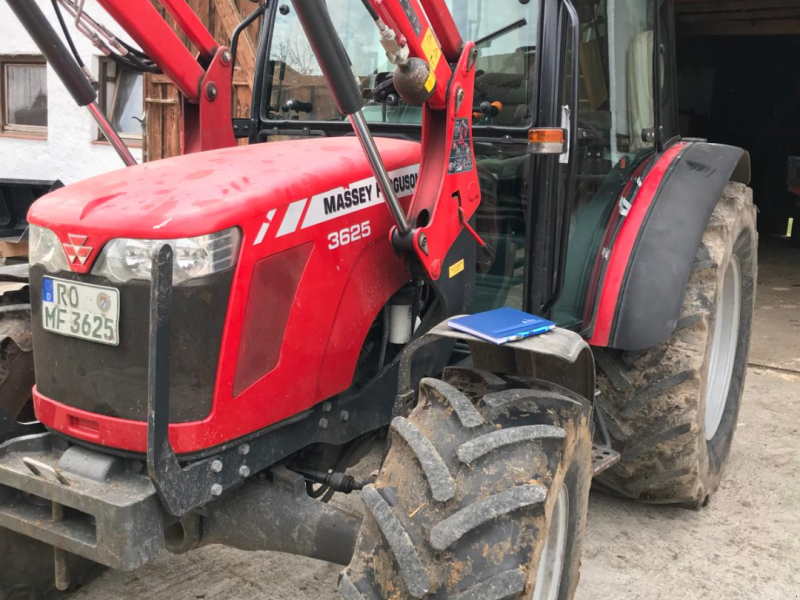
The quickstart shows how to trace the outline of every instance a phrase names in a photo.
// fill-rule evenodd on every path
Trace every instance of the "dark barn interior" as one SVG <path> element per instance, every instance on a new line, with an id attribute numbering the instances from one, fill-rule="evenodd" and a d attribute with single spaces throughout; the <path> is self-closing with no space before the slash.
<path id="1" fill-rule="evenodd" d="M 680 122 L 682 135 L 743 147 L 750 152 L 753 164 L 752 185 L 759 210 L 759 226 L 763 234 L 786 235 L 791 218 L 800 223 L 800 80 L 797 75 L 800 61 L 800 0 L 676 0 L 677 46 L 680 98 Z M 793 242 L 800 245 L 800 224 L 794 228 Z"/>

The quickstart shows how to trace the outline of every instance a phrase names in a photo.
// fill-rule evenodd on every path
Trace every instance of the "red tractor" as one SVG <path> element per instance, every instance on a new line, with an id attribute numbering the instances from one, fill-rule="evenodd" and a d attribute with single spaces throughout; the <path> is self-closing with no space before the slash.
<path id="1" fill-rule="evenodd" d="M 757 236 L 746 152 L 677 135 L 672 2 L 648 0 L 635 10 L 620 0 L 504 0 L 500 2 L 424 0 L 267 1 L 238 29 L 230 48 L 219 46 L 182 0 L 160 0 L 198 51 L 190 53 L 148 0 L 98 0 L 139 46 L 116 41 L 73 0 L 57 0 L 116 62 L 168 75 L 181 92 L 184 155 L 103 175 L 47 194 L 30 208 L 30 298 L 35 386 L 10 369 L 0 398 L 0 591 L 14 586 L 39 593 L 76 586 L 93 564 L 134 570 L 166 551 L 185 552 L 210 544 L 289 552 L 345 564 L 339 588 L 344 598 L 570 599 L 577 587 L 590 484 L 645 502 L 705 506 L 720 482 L 736 425 L 747 361 L 755 285 Z M 34 1 L 7 0 L 79 104 L 88 106 L 127 164 L 133 160 L 94 102 L 95 90 Z M 559 329 L 499 347 L 447 328 L 448 317 L 507 305 L 556 319 Z M 239 33 L 260 17 L 252 118 L 231 120 L 230 84 Z M 328 504 L 333 494 L 359 490 L 365 507 L 363 520 Z M 345 473 L 375 447 L 384 451 L 381 469 L 366 479 Z M 3 360 L 25 354 L 25 345 L 8 343 Z M 31 395 L 37 421 L 19 422 Z"/>

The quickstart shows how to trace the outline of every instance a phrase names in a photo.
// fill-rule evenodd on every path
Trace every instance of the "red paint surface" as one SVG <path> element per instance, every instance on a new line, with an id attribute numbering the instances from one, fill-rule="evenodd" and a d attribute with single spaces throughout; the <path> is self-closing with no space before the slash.
<path id="1" fill-rule="evenodd" d="M 195 58 L 149 0 L 98 0 L 100 4 L 137 44 L 164 72 L 190 101 L 198 102 L 200 84 L 205 72 Z"/>
<path id="2" fill-rule="evenodd" d="M 385 2 L 378 0 L 372 0 L 373 7 L 387 25 L 395 31 L 399 39 L 407 41 L 411 57 L 418 57 L 430 63 L 422 44 L 428 32 L 433 30 L 418 0 L 406 0 L 406 5 L 416 14 L 418 22 L 417 29 L 411 22 L 401 2 Z M 446 59 L 443 55 L 433 70 L 436 77 L 436 87 L 432 96 L 427 103 L 430 107 L 441 110 L 447 107 L 447 101 L 448 83 L 452 76 L 452 72 Z"/>
<path id="3" fill-rule="evenodd" d="M 635 199 L 628 215 L 623 223 L 612 250 L 602 289 L 594 331 L 589 343 L 594 346 L 603 347 L 608 346 L 617 306 L 620 299 L 621 289 L 633 250 L 644 222 L 666 173 L 671 165 L 689 144 L 680 143 L 671 147 L 661 156 L 645 178 L 641 188 Z"/>
<path id="4" fill-rule="evenodd" d="M 178 26 L 184 31 L 189 39 L 197 49 L 201 55 L 207 58 L 212 58 L 218 46 L 214 38 L 188 3 L 184 0 L 160 0 L 161 5 L 165 8 L 173 18 Z"/>
<path id="5" fill-rule="evenodd" d="M 450 86 L 451 90 L 446 111 L 435 111 L 427 105 L 424 109 L 422 127 L 422 155 L 424 159 L 420 176 L 419 188 L 413 199 L 410 214 L 419 215 L 425 212 L 430 216 L 429 223 L 424 227 L 419 224 L 414 240 L 417 257 L 432 280 L 438 280 L 444 266 L 443 262 L 447 253 L 463 229 L 461 216 L 458 211 L 463 211 L 463 220 L 468 222 L 479 206 L 481 198 L 473 141 L 472 118 L 474 93 L 475 69 L 467 69 L 470 53 L 475 44 L 467 43 L 456 66 Z M 468 149 L 472 166 L 468 171 L 450 173 L 451 159 L 457 143 Z M 427 239 L 427 252 L 421 249 L 420 240 L 423 233 Z M 463 99 L 459 108 L 456 100 L 459 91 L 463 91 Z M 466 124 L 466 128 L 456 129 L 459 123 Z"/>
<path id="6" fill-rule="evenodd" d="M 43 197 L 32 206 L 28 221 L 54 230 L 64 242 L 69 234 L 88 236 L 86 244 L 94 249 L 85 266 L 72 265 L 75 272 L 87 272 L 104 244 L 111 238 L 129 237 L 165 239 L 196 236 L 238 226 L 243 239 L 230 297 L 211 412 L 203 421 L 170 426 L 170 438 L 176 453 L 183 454 L 210 448 L 259 430 L 305 410 L 350 387 L 360 349 L 370 325 L 388 300 L 410 277 L 404 263 L 391 247 L 389 233 L 394 222 L 383 202 L 304 229 L 301 223 L 293 234 L 275 237 L 292 202 L 372 177 L 356 138 L 335 138 L 285 142 L 227 149 L 180 157 L 137 166 L 75 184 Z M 310 242 L 314 246 L 299 284 L 283 338 L 263 341 L 281 345 L 278 365 L 234 398 L 233 387 L 254 266 L 260 259 Z M 33 390 L 37 416 L 48 427 L 80 439 L 134 452 L 146 452 L 146 423 L 101 416 L 70 408 L 66 398 L 47 398 Z M 390 171 L 419 163 L 419 144 L 380 138 L 377 143 Z M 330 233 L 358 225 L 369 220 L 372 235 L 334 250 L 328 248 Z M 253 245 L 271 210 L 276 210 L 263 243 Z M 262 297 L 262 310 L 270 311 L 270 296 Z"/>

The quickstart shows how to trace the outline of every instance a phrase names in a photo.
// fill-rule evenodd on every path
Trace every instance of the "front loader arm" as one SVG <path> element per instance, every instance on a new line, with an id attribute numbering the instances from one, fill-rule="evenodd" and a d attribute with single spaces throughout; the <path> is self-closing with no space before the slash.
<path id="1" fill-rule="evenodd" d="M 463 43 L 443 0 L 425 0 L 427 14 L 435 15 L 436 31 L 431 25 L 418 0 L 386 0 L 365 2 L 373 17 L 390 61 L 398 65 L 394 75 L 397 91 L 410 104 L 423 104 L 422 147 L 419 184 L 407 210 L 399 203 L 362 111 L 362 91 L 324 3 L 320 0 L 293 0 L 297 14 L 309 40 L 340 112 L 348 116 L 384 194 L 388 207 L 396 221 L 391 241 L 397 249 L 413 253 L 430 279 L 438 280 L 441 275 L 445 256 L 465 227 L 475 236 L 468 222 L 477 209 L 481 199 L 472 140 L 472 122 L 476 51 L 473 43 Z"/>

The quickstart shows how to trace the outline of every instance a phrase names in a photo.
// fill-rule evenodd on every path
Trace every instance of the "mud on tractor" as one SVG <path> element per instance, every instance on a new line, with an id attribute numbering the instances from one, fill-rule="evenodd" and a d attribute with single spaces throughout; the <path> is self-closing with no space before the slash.
<path id="1" fill-rule="evenodd" d="M 160 0 L 197 50 L 189 52 L 148 0 L 97 0 L 139 46 L 119 42 L 72 0 L 55 1 L 119 64 L 166 74 L 180 90 L 184 156 L 137 166 L 95 103 L 95 91 L 76 61 L 39 7 L 31 0 L 6 0 L 80 105 L 87 106 L 129 167 L 60 189 L 37 200 L 30 210 L 30 316 L 34 370 L 9 367 L 32 346 L 5 343 L 0 417 L 0 592 L 74 589 L 95 565 L 133 571 L 166 550 L 182 554 L 208 544 L 287 552 L 342 564 L 339 590 L 344 598 L 572 598 L 577 584 L 590 485 L 644 502 L 704 506 L 719 485 L 736 425 L 748 353 L 756 271 L 756 233 L 746 152 L 677 135 L 672 6 L 670 0 L 646 0 L 637 9 L 620 0 L 463 0 L 267 1 L 238 29 L 230 48 L 219 46 L 183 0 Z M 507 305 L 554 318 L 561 327 L 547 334 L 497 347 L 447 328 L 448 317 Z M 256 21 L 260 29 L 251 119 L 231 121 L 230 85 L 239 33 Z M 383 451 L 381 468 L 366 479 L 345 472 L 373 450 Z M 334 494 L 355 492 L 364 500 L 363 519 L 328 502 Z M 316 57 L 302 69 L 281 44 L 290 34 Z"/>

